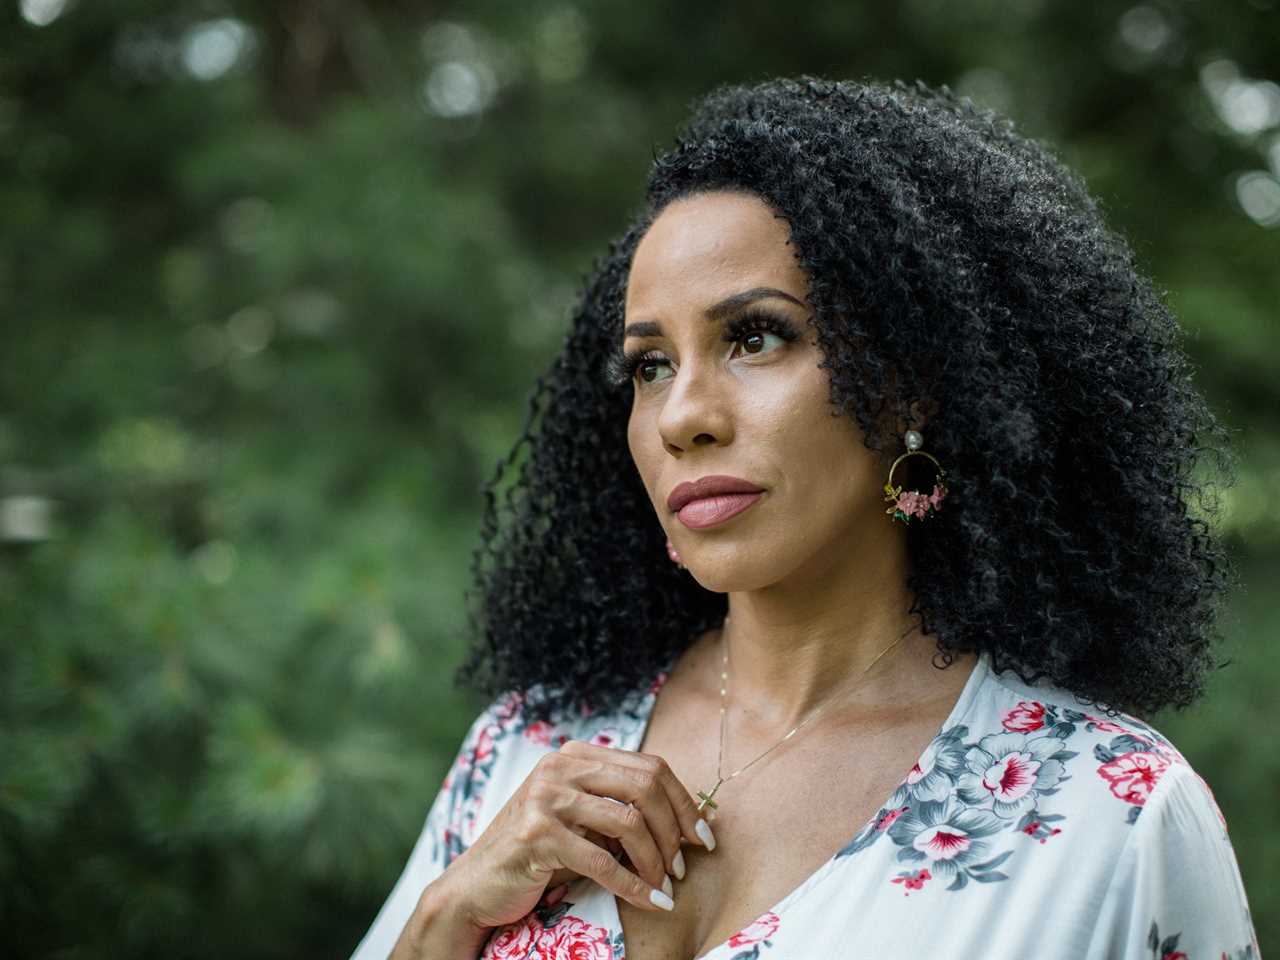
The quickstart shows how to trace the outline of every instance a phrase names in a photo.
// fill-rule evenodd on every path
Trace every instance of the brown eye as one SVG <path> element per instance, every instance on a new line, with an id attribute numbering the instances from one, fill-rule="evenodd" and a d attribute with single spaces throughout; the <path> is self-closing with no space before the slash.
<path id="1" fill-rule="evenodd" d="M 789 338 L 777 332 L 770 330 L 749 330 L 734 335 L 731 340 L 739 345 L 738 355 L 762 355 L 785 345 Z M 771 337 L 779 342 L 774 347 L 770 347 L 769 341 Z"/>

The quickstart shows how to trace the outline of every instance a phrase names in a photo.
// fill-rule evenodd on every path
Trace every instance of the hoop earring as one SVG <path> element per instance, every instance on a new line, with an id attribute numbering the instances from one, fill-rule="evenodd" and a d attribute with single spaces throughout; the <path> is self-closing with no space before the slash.
<path id="1" fill-rule="evenodd" d="M 679 555 L 676 551 L 669 537 L 666 542 L 666 548 L 670 559 L 676 564 L 678 568 L 682 570 L 686 569 L 685 565 L 683 564 Z"/>
<path id="2" fill-rule="evenodd" d="M 900 519 L 908 524 L 913 516 L 921 519 L 935 515 L 948 491 L 945 481 L 945 471 L 935 457 L 919 448 L 923 445 L 922 435 L 914 430 L 907 430 L 904 435 L 907 452 L 899 456 L 891 466 L 888 478 L 884 486 L 884 500 L 893 504 L 885 512 L 891 515 L 891 521 Z M 937 469 L 937 473 L 932 493 L 927 495 L 918 491 L 903 491 L 901 486 L 895 487 L 892 482 L 894 471 L 902 461 L 911 456 L 923 456 L 933 462 Z"/>

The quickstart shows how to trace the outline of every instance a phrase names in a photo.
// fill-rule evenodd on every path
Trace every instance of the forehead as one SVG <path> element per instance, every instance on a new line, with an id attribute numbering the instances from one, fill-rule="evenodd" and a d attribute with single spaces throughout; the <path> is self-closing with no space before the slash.
<path id="1" fill-rule="evenodd" d="M 625 309 L 628 316 L 672 311 L 681 306 L 696 309 L 752 286 L 775 286 L 803 298 L 807 293 L 807 279 L 789 243 L 790 227 L 763 201 L 752 194 L 721 192 L 680 199 L 667 205 L 646 232 L 635 250 L 628 279 Z"/>

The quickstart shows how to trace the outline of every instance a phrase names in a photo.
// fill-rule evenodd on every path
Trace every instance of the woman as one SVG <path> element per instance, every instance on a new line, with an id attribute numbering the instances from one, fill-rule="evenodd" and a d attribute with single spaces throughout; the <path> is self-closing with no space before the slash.
<path id="1" fill-rule="evenodd" d="M 493 479 L 475 572 L 483 592 L 481 639 L 460 673 L 495 698 L 470 729 L 405 870 L 356 957 L 808 958 L 834 956 L 1244 958 L 1258 951 L 1233 850 L 1210 789 L 1170 742 L 1138 715 L 1195 701 L 1213 664 L 1210 633 L 1229 580 L 1229 560 L 1187 501 L 1209 492 L 1189 475 L 1195 453 L 1210 448 L 1230 473 L 1225 432 L 1189 382 L 1176 324 L 1076 176 L 998 117 L 923 84 L 832 83 L 807 77 L 720 89 L 701 100 L 677 147 L 654 161 L 645 207 L 591 276 L 560 356 L 535 389 L 524 463 L 499 512 Z"/>

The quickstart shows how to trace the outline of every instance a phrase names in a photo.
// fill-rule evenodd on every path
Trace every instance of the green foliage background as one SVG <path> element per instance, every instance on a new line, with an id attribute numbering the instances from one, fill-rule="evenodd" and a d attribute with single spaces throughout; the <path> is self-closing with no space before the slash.
<path id="1" fill-rule="evenodd" d="M 942 82 L 1008 113 L 1082 172 L 1183 319 L 1203 387 L 1240 437 L 1243 481 L 1227 495 L 1224 523 L 1250 589 L 1235 598 L 1225 652 L 1234 659 L 1196 709 L 1155 718 L 1211 784 L 1229 823 L 1262 943 L 1280 944 L 1280 755 L 1272 742 L 1280 534 L 1279 270 L 1280 76 L 1274 3 L 1151 2 L 1144 5 L 920 0 L 817 3 L 317 2 L 23 0 L 0 7 L 0 938 L 9 957 L 347 957 L 391 887 L 479 699 L 449 684 L 464 641 L 467 560 L 477 534 L 481 487 L 520 429 L 530 386 L 558 348 L 576 284 L 637 202 L 653 147 L 668 143 L 689 99 L 719 82 L 801 72 Z"/>

